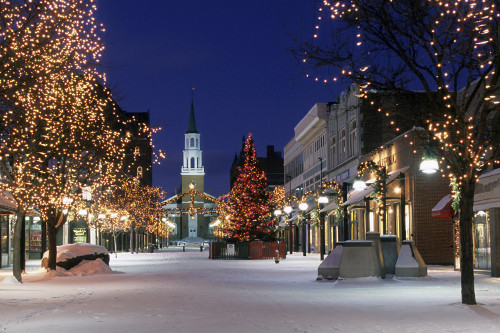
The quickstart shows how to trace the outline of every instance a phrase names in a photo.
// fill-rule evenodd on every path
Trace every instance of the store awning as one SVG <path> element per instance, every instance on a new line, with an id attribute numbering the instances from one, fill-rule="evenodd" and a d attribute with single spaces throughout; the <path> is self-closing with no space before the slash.
<path id="1" fill-rule="evenodd" d="M 370 194 L 373 190 L 372 186 L 366 186 L 368 187 L 364 190 L 359 191 L 355 190 L 351 190 L 348 194 L 347 200 L 342 204 L 346 206 L 362 201 L 365 197 L 370 195 Z"/>
<path id="2" fill-rule="evenodd" d="M 288 220 L 293 223 L 293 222 L 297 220 L 299 214 L 296 212 L 292 212 L 292 217 Z"/>
<path id="3" fill-rule="evenodd" d="M 10 193 L 6 191 L 2 191 L 0 194 L 0 214 L 4 215 L 7 214 L 12 214 L 17 211 L 17 205 L 14 200 L 14 199 Z"/>
<path id="4" fill-rule="evenodd" d="M 399 175 L 409 169 L 409 166 L 408 166 L 401 168 L 394 171 L 388 173 L 386 181 L 387 184 L 392 182 L 392 181 L 396 180 Z"/>
<path id="5" fill-rule="evenodd" d="M 336 209 L 339 206 L 335 203 L 337 202 L 331 202 L 322 209 L 321 208 L 320 212 L 328 212 Z"/>
<path id="6" fill-rule="evenodd" d="M 455 214 L 452 206 L 453 199 L 450 193 L 442 198 L 432 210 L 431 215 L 432 217 L 437 218 L 452 218 Z"/>

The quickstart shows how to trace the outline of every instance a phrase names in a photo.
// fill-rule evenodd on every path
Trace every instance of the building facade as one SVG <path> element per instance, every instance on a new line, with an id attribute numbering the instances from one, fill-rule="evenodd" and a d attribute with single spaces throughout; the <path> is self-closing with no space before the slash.
<path id="1" fill-rule="evenodd" d="M 479 178 L 475 188 L 474 209 L 475 214 L 474 221 L 475 266 L 476 268 L 490 271 L 492 277 L 500 277 L 500 167 L 486 172 Z"/>
<path id="2" fill-rule="evenodd" d="M 284 166 L 283 157 L 280 151 L 275 151 L 274 145 L 267 145 L 266 157 L 257 157 L 257 163 L 259 167 L 264 173 L 267 180 L 268 188 L 273 188 L 279 186 L 283 186 L 284 182 Z M 241 152 L 237 155 L 235 155 L 230 171 L 230 189 L 232 189 L 233 185 L 236 180 L 238 176 L 238 167 L 242 166 L 244 162 L 244 142 Z M 246 141 L 244 137 L 243 142 Z"/>
<path id="3" fill-rule="evenodd" d="M 363 97 L 357 85 L 353 85 L 339 96 L 336 103 L 317 103 L 295 127 L 294 137 L 285 147 L 285 191 L 287 196 L 301 196 L 308 191 L 318 191 L 321 183 L 334 181 L 343 189 L 343 217 L 336 216 L 339 212 L 331 195 L 329 204 L 320 211 L 325 214 L 325 242 L 326 252 L 334 248 L 336 242 L 352 239 L 365 239 L 367 231 L 396 235 L 399 240 L 413 240 L 427 263 L 453 263 L 453 231 L 452 222 L 431 218 L 431 211 L 438 199 L 449 192 L 448 182 L 438 174 L 426 178 L 418 170 L 423 151 L 417 140 L 419 130 L 414 128 L 415 122 L 412 116 L 424 112 L 425 105 L 415 100 L 415 95 L 408 95 L 373 91 Z M 357 176 L 359 164 L 371 161 L 388 172 L 385 212 L 382 219 L 376 200 L 372 196 L 373 186 L 361 192 L 352 190 L 352 184 Z M 308 224 L 305 247 L 311 252 L 320 248 L 320 229 L 310 213 L 306 220 Z M 299 249 L 302 237 L 292 235 L 295 250 Z M 366 174 L 366 180 L 372 178 L 374 174 Z M 301 229 L 293 227 L 294 232 L 301 233 Z M 290 219 L 296 223 L 294 214 Z M 401 114 L 406 116 L 393 116 Z"/>

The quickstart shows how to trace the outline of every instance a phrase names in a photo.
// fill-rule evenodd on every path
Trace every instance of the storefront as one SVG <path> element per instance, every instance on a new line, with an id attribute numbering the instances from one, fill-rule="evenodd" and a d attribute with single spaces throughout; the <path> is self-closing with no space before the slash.
<path id="1" fill-rule="evenodd" d="M 0 261 L 0 267 L 8 267 L 12 265 L 14 245 L 13 241 L 17 207 L 11 194 L 5 191 L 0 193 L 0 248 L 1 252 Z M 26 259 L 41 259 L 42 255 L 42 223 L 40 217 L 35 215 L 35 211 L 25 217 L 25 232 L 24 236 L 25 244 L 25 255 Z"/>
<path id="2" fill-rule="evenodd" d="M 27 259 L 42 259 L 42 223 L 40 217 L 36 216 L 27 216 L 25 222 L 26 232 L 25 237 L 26 247 L 25 247 Z"/>
<path id="3" fill-rule="evenodd" d="M 423 153 L 423 146 L 419 141 L 418 130 L 412 130 L 399 136 L 360 158 L 360 163 L 365 166 L 361 172 L 361 178 L 365 183 L 366 188 L 351 189 L 343 205 L 347 208 L 347 218 L 345 222 L 346 232 L 346 239 L 366 239 L 367 232 L 378 232 L 382 235 L 395 235 L 398 242 L 405 240 L 413 240 L 424 260 L 428 264 L 453 264 L 453 224 L 451 220 L 441 219 L 431 216 L 431 211 L 438 201 L 449 192 L 449 184 L 447 179 L 442 177 L 440 173 L 430 174 L 423 174 L 419 169 Z"/>
<path id="4" fill-rule="evenodd" d="M 476 269 L 482 269 L 491 270 L 491 275 L 495 277 L 500 277 L 500 231 L 500 200 L 500 168 L 484 173 L 479 179 L 476 185 L 474 201 L 474 239 L 475 257 L 474 263 Z"/>

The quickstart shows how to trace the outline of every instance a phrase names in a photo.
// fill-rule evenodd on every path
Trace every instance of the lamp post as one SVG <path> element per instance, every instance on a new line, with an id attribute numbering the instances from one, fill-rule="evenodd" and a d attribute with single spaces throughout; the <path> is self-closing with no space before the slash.
<path id="1" fill-rule="evenodd" d="M 348 239 L 348 227 L 347 229 L 348 221 L 348 213 L 347 206 L 343 206 L 343 218 L 342 235 L 343 241 L 347 241 Z M 343 182 L 342 186 L 343 200 L 345 202 L 347 201 L 347 197 L 348 191 L 349 186 L 351 185 L 355 186 L 352 184 L 347 182 Z"/>
<path id="2" fill-rule="evenodd" d="M 304 202 L 303 202 L 299 204 L 299 208 L 302 212 L 302 244 L 303 256 L 306 256 L 306 223 L 305 212 L 308 208 L 308 204 Z"/>
<path id="3" fill-rule="evenodd" d="M 320 260 L 324 260 L 325 250 L 325 214 L 321 211 L 323 208 L 324 204 L 328 203 L 328 199 L 326 196 L 322 195 L 318 198 L 318 202 L 320 210 L 319 214 L 320 222 Z"/>
<path id="4" fill-rule="evenodd" d="M 293 243 L 292 224 L 290 220 L 290 214 L 292 211 L 292 207 L 289 205 L 288 205 L 284 207 L 284 211 L 287 215 L 287 219 L 289 226 L 289 238 L 288 236 L 289 250 L 290 254 L 294 253 L 293 252 Z"/>
<path id="5" fill-rule="evenodd" d="M 400 191 L 400 223 L 401 241 L 406 240 L 406 214 L 405 210 L 406 208 L 405 187 L 405 175 L 402 171 L 399 176 L 401 190 Z"/>
<path id="6" fill-rule="evenodd" d="M 278 221 L 278 227 L 279 229 L 280 217 L 282 215 L 282 211 L 279 209 L 275 209 L 274 212 L 273 212 L 276 217 Z M 280 233 L 280 238 L 282 235 L 280 231 Z"/>
<path id="7" fill-rule="evenodd" d="M 328 203 L 328 198 L 325 196 L 323 196 L 323 182 L 322 167 L 323 167 L 322 163 L 322 159 L 323 158 L 319 157 L 320 167 L 320 184 L 318 202 L 319 210 L 318 215 L 319 213 L 320 225 L 320 260 L 324 260 L 325 248 L 325 226 L 324 215 L 321 211 L 322 208 L 324 203 Z"/>
<path id="8" fill-rule="evenodd" d="M 167 219 L 166 217 L 162 217 L 161 220 L 163 224 L 164 225 L 166 226 Z M 167 247 L 169 246 L 168 241 L 167 242 L 166 247 Z M 168 230 L 167 232 L 167 241 L 168 239 Z"/>

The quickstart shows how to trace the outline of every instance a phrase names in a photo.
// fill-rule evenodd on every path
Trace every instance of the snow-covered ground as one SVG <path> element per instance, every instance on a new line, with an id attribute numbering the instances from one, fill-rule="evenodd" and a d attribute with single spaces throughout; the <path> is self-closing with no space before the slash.
<path id="1" fill-rule="evenodd" d="M 203 333 L 289 332 L 500 332 L 500 279 L 481 274 L 476 274 L 476 295 L 479 306 L 463 306 L 460 301 L 460 275 L 449 267 L 429 266 L 427 278 L 383 279 L 369 278 L 329 281 L 316 281 L 319 256 L 313 254 L 303 257 L 301 253 L 294 254 L 276 264 L 272 260 L 250 261 L 224 261 L 207 259 L 208 251 L 191 250 L 184 252 L 170 248 L 169 251 L 149 253 L 111 255 L 110 265 L 114 273 L 90 269 L 86 271 L 96 275 L 86 275 L 85 270 L 73 275 L 49 275 L 38 270 L 39 261 L 30 262 L 22 284 L 16 283 L 6 276 L 8 272 L 3 269 L 0 274 L 0 320 L 0 332 L 52 332 L 91 333 L 166 332 Z"/>

